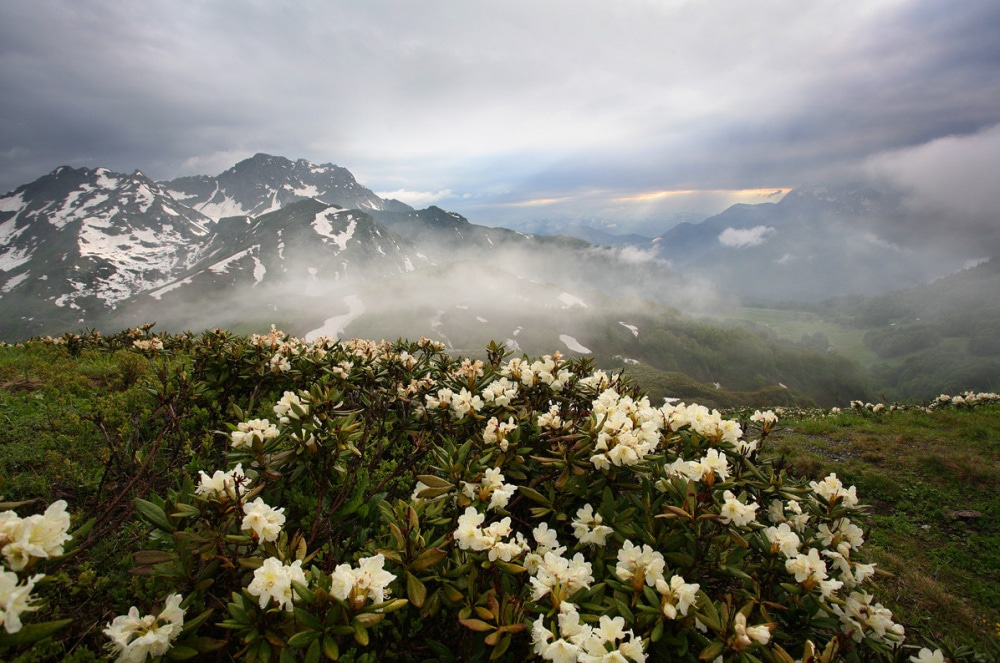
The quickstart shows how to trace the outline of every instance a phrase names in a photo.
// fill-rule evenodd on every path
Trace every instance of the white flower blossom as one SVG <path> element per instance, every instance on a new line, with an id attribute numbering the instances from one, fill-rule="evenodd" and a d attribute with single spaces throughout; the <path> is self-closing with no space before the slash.
<path id="1" fill-rule="evenodd" d="M 612 528 L 602 524 L 603 518 L 600 513 L 595 513 L 592 505 L 587 504 L 576 512 L 576 516 L 572 522 L 573 534 L 582 544 L 592 544 L 600 546 L 605 546 L 607 536 L 613 532 Z"/>
<path id="2" fill-rule="evenodd" d="M 112 648 L 117 654 L 119 663 L 142 663 L 150 657 L 159 657 L 167 653 L 171 646 L 171 642 L 179 636 L 183 627 L 184 610 L 180 606 L 183 598 L 178 594 L 171 594 L 166 600 L 163 610 L 157 615 L 147 615 L 140 617 L 138 609 L 133 605 L 126 615 L 117 616 L 102 632 L 110 638 Z"/>
<path id="3" fill-rule="evenodd" d="M 634 588 L 638 589 L 644 582 L 651 587 L 655 587 L 658 580 L 664 580 L 665 560 L 660 552 L 654 550 L 648 545 L 637 546 L 627 539 L 617 554 L 618 561 L 614 572 L 618 578 L 625 582 L 631 581 Z"/>
<path id="4" fill-rule="evenodd" d="M 256 440 L 261 442 L 275 438 L 279 435 L 279 431 L 277 427 L 266 419 L 255 419 L 245 422 L 241 422 L 237 424 L 237 430 L 230 433 L 231 445 L 233 449 L 246 448 L 251 447 Z"/>
<path id="5" fill-rule="evenodd" d="M 241 530 L 252 530 L 261 542 L 269 542 L 276 541 L 285 522 L 284 508 L 276 509 L 266 504 L 260 496 L 253 501 L 243 504 L 244 517 L 241 524 Z"/>
<path id="6" fill-rule="evenodd" d="M 727 490 L 724 493 L 724 503 L 720 511 L 720 521 L 726 524 L 732 524 L 738 527 L 743 527 L 754 521 L 757 509 L 760 507 L 755 503 L 745 504 L 738 499 L 731 491 Z"/>
<path id="7" fill-rule="evenodd" d="M 250 594 L 258 598 L 260 608 L 265 609 L 272 599 L 277 602 L 279 607 L 290 613 L 294 610 L 293 597 L 297 597 L 292 586 L 293 581 L 306 585 L 306 579 L 301 566 L 301 560 L 297 560 L 289 565 L 284 565 L 277 557 L 269 557 L 254 572 L 253 579 L 247 589 Z"/>
<path id="8" fill-rule="evenodd" d="M 388 585 L 397 577 L 384 569 L 385 558 L 381 553 L 377 555 L 360 559 L 356 569 L 347 564 L 338 565 L 331 575 L 331 594 L 337 598 L 346 601 L 350 600 L 356 609 L 362 607 L 368 600 L 376 604 L 385 602 L 389 594 Z"/>
<path id="9" fill-rule="evenodd" d="M 195 490 L 196 494 L 224 501 L 235 499 L 238 486 L 243 487 L 248 481 L 240 462 L 232 470 L 225 472 L 217 469 L 210 478 L 204 471 L 199 471 L 200 481 Z"/>
<path id="10" fill-rule="evenodd" d="M 37 610 L 37 606 L 32 605 L 33 599 L 31 595 L 36 582 L 43 578 L 45 574 L 37 574 L 25 579 L 24 584 L 20 584 L 17 574 L 6 570 L 0 564 L 0 623 L 9 635 L 18 632 L 22 627 L 21 614 Z"/>
<path id="11" fill-rule="evenodd" d="M 656 590 L 663 596 L 662 609 L 663 614 L 669 619 L 677 619 L 678 615 L 686 616 L 690 607 L 696 603 L 697 595 L 700 585 L 696 583 L 687 583 L 680 575 L 673 575 L 669 583 L 662 577 L 656 580 L 655 585 Z"/>

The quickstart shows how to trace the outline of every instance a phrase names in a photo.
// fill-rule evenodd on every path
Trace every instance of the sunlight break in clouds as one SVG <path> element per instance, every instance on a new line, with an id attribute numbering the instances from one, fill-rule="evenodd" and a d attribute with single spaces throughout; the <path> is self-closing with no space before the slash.
<path id="1" fill-rule="evenodd" d="M 748 229 L 726 228 L 718 237 L 720 243 L 727 247 L 740 248 L 745 248 L 762 244 L 766 241 L 765 237 L 776 229 L 772 227 L 766 226 L 756 226 Z"/>
<path id="2" fill-rule="evenodd" d="M 446 189 L 435 192 L 409 191 L 410 190 L 399 189 L 399 190 L 384 192 L 376 192 L 376 195 L 384 199 L 394 199 L 410 205 L 416 208 L 423 208 L 440 200 L 454 198 L 456 197 L 451 189 Z"/>

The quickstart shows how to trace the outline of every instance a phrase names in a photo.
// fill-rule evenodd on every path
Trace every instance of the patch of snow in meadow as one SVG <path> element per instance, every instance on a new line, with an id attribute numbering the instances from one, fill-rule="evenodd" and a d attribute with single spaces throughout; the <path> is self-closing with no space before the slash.
<path id="1" fill-rule="evenodd" d="M 253 287 L 262 282 L 266 273 L 266 269 L 260 260 L 257 255 L 253 255 L 254 269 L 253 271 L 254 281 Z"/>
<path id="2" fill-rule="evenodd" d="M 587 304 L 580 298 L 567 292 L 563 292 L 558 296 L 559 301 L 563 303 L 563 308 L 571 308 L 574 306 L 579 306 L 583 308 L 587 308 Z"/>
<path id="3" fill-rule="evenodd" d="M 639 330 L 637 326 L 631 325 L 623 321 L 619 321 L 619 324 L 632 332 L 635 337 L 638 337 L 639 333 Z"/>
<path id="4" fill-rule="evenodd" d="M 591 351 L 578 342 L 574 337 L 564 334 L 560 334 L 559 337 L 560 341 L 566 345 L 569 350 L 584 354 L 589 354 Z"/>
<path id="5" fill-rule="evenodd" d="M 192 277 L 187 278 L 174 282 L 163 287 L 148 293 L 152 297 L 157 300 L 160 300 L 164 294 L 191 283 Z"/>
<path id="6" fill-rule="evenodd" d="M 487 323 L 488 321 L 487 319 L 480 316 L 476 316 L 476 320 L 480 322 L 481 323 Z"/>
<path id="7" fill-rule="evenodd" d="M 347 313 L 332 317 L 327 319 L 322 326 L 307 333 L 305 337 L 305 341 L 312 342 L 322 336 L 340 339 L 346 328 L 350 323 L 364 313 L 366 309 L 360 297 L 356 295 L 348 295 L 342 299 L 348 307 Z"/>
<path id="8" fill-rule="evenodd" d="M 7 293 L 9 292 L 18 285 L 27 279 L 29 275 L 28 270 L 9 279 L 2 287 L 2 292 Z"/>
<path id="9" fill-rule="evenodd" d="M 10 247 L 5 251 L 0 254 L 0 271 L 9 272 L 29 261 L 33 252 L 30 247 L 24 247 L 20 248 L 14 247 Z"/>
<path id="10" fill-rule="evenodd" d="M 255 245 L 247 249 L 239 252 L 208 267 L 208 270 L 217 274 L 223 274 L 228 272 L 230 265 L 253 253 L 255 250 L 259 249 L 259 245 Z"/>

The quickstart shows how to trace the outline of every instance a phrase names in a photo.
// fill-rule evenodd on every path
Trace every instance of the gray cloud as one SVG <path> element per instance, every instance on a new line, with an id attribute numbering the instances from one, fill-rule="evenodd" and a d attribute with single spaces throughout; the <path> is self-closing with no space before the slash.
<path id="1" fill-rule="evenodd" d="M 286 3 L 205 1 L 197 3 L 40 0 L 0 5 L 0 189 L 6 191 L 65 163 L 143 171 L 156 178 L 219 172 L 243 156 L 263 151 L 348 166 L 367 186 L 381 191 L 454 192 L 438 202 L 479 222 L 538 212 L 533 206 L 498 207 L 538 199 L 560 200 L 553 208 L 569 214 L 622 207 L 612 201 L 657 190 L 777 188 L 855 173 L 875 154 L 904 150 L 950 135 L 971 135 L 1000 121 L 1000 6 L 990 0 L 942 4 L 931 0 L 873 3 L 763 1 L 755 3 L 566 0 L 471 3 L 448 0 Z"/>

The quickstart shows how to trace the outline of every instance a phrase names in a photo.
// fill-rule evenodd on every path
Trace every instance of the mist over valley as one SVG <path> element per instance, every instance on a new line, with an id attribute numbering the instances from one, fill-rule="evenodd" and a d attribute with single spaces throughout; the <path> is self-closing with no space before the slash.
<path id="1" fill-rule="evenodd" d="M 4 341 L 92 328 L 109 332 L 154 321 L 161 332 L 221 327 L 252 334 L 274 325 L 299 337 L 431 338 L 458 352 L 477 354 L 494 340 L 516 353 L 581 355 L 642 376 L 655 397 L 698 397 L 700 402 L 724 404 L 752 401 L 840 403 L 880 392 L 911 399 L 932 398 L 938 374 L 948 364 L 948 387 L 991 389 L 1000 351 L 991 341 L 997 329 L 996 270 L 992 261 L 962 272 L 988 245 L 963 250 L 920 241 L 899 245 L 876 236 L 906 214 L 900 193 L 859 185 L 796 188 L 776 202 L 736 205 L 701 221 L 676 223 L 657 236 L 615 235 L 581 221 L 568 225 L 542 224 L 553 236 L 482 225 L 433 205 L 422 210 L 370 192 L 344 167 L 259 154 L 215 175 L 154 182 L 138 171 L 129 175 L 98 169 L 63 167 L 0 198 L 0 308 Z M 768 309 L 783 313 L 766 323 Z"/>

